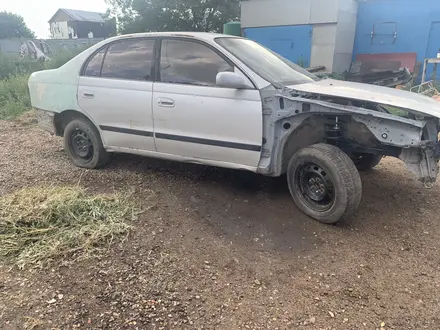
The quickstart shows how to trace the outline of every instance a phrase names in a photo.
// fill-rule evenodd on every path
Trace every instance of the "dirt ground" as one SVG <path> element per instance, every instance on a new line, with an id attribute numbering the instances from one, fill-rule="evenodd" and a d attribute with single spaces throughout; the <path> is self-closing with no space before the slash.
<path id="1" fill-rule="evenodd" d="M 20 270 L 0 262 L 0 329 L 7 329 L 247 329 L 417 329 L 440 329 L 440 186 L 427 190 L 410 175 L 399 160 L 387 158 L 373 171 L 362 175 L 363 199 L 358 213 L 348 222 L 335 226 L 322 225 L 301 213 L 290 198 L 287 186 L 283 179 L 268 178 L 248 173 L 154 160 L 118 154 L 106 169 L 97 171 L 79 169 L 71 165 L 62 148 L 62 139 L 52 137 L 32 125 L 0 121 L 0 195 L 28 186 L 47 184 L 78 184 L 97 191 L 135 189 L 137 197 L 145 202 L 147 210 L 134 223 L 135 229 L 126 241 L 114 245 L 104 257 L 80 261 L 63 260 L 44 270 Z"/>

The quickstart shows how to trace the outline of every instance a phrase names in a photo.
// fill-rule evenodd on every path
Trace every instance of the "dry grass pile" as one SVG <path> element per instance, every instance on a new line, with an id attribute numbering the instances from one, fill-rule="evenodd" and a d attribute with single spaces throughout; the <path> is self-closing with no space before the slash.
<path id="1" fill-rule="evenodd" d="M 46 187 L 42 188 L 27 188 L 6 196 L 0 197 L 0 256 L 6 258 L 13 257 L 20 268 L 29 265 L 42 265 L 47 261 L 62 256 L 69 258 L 89 255 L 98 251 L 112 243 L 115 237 L 129 232 L 130 226 L 126 221 L 133 217 L 135 208 L 126 195 L 112 194 L 89 195 L 86 190 L 79 187 Z"/>

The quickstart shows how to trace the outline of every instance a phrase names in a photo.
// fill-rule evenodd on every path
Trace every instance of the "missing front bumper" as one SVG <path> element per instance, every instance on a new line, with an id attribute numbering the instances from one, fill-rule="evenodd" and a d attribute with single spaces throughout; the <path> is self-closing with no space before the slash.
<path id="1" fill-rule="evenodd" d="M 438 162 L 440 158 L 440 144 L 436 142 L 429 141 L 429 142 L 422 144 L 422 146 L 418 148 L 404 148 L 399 158 L 404 161 L 408 169 L 417 176 L 419 181 L 423 182 L 424 184 L 428 186 L 435 182 L 438 175 L 439 169 Z"/>

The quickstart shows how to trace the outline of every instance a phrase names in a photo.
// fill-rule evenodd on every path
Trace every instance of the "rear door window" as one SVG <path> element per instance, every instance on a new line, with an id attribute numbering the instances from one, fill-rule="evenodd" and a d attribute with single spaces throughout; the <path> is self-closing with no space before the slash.
<path id="1" fill-rule="evenodd" d="M 99 77 L 101 73 L 102 62 L 106 51 L 108 47 L 104 47 L 104 48 L 97 52 L 89 61 L 84 71 L 84 75 L 86 76 L 95 77 Z"/>
<path id="2" fill-rule="evenodd" d="M 102 68 L 101 77 L 108 78 L 145 81 L 146 80 L 152 80 L 152 70 L 154 55 L 154 51 L 155 39 L 129 39 L 114 43 L 110 45 L 106 54 Z"/>

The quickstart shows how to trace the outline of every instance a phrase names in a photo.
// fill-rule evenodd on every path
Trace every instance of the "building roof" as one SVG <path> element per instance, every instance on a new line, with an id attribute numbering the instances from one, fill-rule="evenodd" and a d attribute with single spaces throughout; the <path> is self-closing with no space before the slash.
<path id="1" fill-rule="evenodd" d="M 52 17 L 49 21 L 50 22 L 54 21 L 55 17 L 61 12 L 62 12 L 70 17 L 72 21 L 94 22 L 102 23 L 106 22 L 105 21 L 103 17 L 104 13 L 93 12 L 78 10 L 76 10 L 60 8 Z"/>

